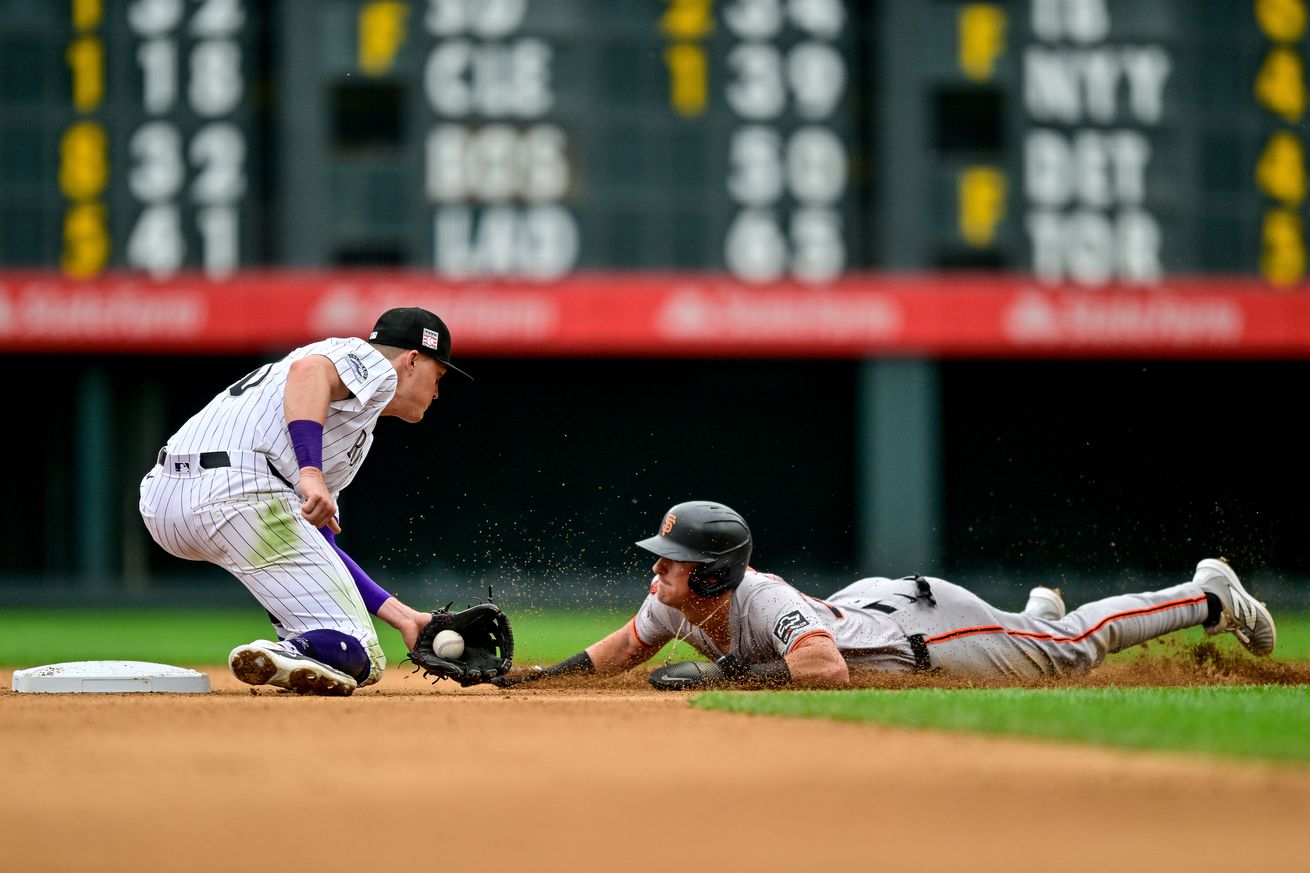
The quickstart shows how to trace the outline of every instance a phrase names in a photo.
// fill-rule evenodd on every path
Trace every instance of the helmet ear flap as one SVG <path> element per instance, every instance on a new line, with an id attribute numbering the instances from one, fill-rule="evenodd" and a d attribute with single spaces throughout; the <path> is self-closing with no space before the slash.
<path id="1" fill-rule="evenodd" d="M 712 573 L 706 565 L 700 565 L 690 573 L 688 579 L 688 586 L 693 593 L 701 597 L 707 598 L 716 596 L 726 591 L 727 587 L 724 583 L 724 573 Z"/>
<path id="2" fill-rule="evenodd" d="M 711 564 L 699 565 L 690 573 L 688 579 L 688 586 L 692 592 L 701 597 L 715 597 L 738 587 L 745 576 L 745 564 L 731 564 L 726 566 Z"/>

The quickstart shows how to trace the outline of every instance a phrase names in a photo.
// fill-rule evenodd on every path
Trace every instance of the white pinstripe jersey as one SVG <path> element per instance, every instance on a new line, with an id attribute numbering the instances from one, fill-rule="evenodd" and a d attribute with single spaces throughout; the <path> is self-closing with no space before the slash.
<path id="1" fill-rule="evenodd" d="M 397 391 L 397 374 L 388 359 L 361 338 L 330 338 L 297 349 L 280 360 L 258 368 L 223 391 L 182 426 L 166 443 L 169 453 L 225 451 L 253 451 L 267 455 L 278 471 L 294 485 L 299 486 L 299 465 L 288 433 L 283 404 L 289 370 L 292 362 L 311 355 L 321 355 L 332 361 L 351 396 L 341 401 L 330 401 L 323 436 L 323 478 L 334 499 L 353 479 L 372 445 L 374 428 L 381 412 Z"/>
<path id="2" fill-rule="evenodd" d="M 777 576 L 748 569 L 743 580 L 730 599 L 729 618 L 732 651 L 752 664 L 773 661 L 787 654 L 803 639 L 817 633 L 830 636 L 846 657 L 890 656 L 894 658 L 908 650 L 905 634 L 896 623 L 880 613 L 844 606 L 835 606 L 804 594 Z M 633 620 L 633 630 L 644 645 L 658 647 L 678 636 L 707 658 L 716 659 L 724 654 L 702 630 L 685 621 L 681 612 L 658 601 L 652 590 Z"/>

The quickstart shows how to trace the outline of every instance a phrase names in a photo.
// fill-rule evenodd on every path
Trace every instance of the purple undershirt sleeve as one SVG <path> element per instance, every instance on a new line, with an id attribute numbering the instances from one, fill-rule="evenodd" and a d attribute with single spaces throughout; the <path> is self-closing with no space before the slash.
<path id="1" fill-rule="evenodd" d="M 385 601 L 392 596 L 371 579 L 364 570 L 335 543 L 335 536 L 329 528 L 325 527 L 320 529 L 321 533 L 341 558 L 357 587 L 370 614 L 376 615 L 378 610 Z"/>

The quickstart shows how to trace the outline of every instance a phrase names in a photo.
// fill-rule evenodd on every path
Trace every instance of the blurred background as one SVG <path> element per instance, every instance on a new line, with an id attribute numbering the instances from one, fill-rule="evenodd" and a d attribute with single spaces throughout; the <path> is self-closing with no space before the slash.
<path id="1" fill-rule="evenodd" d="M 0 605 L 254 604 L 222 570 L 172 559 L 150 541 L 136 512 L 137 484 L 172 431 L 219 391 L 262 363 L 321 336 L 364 336 L 385 307 L 422 304 L 451 325 L 455 358 L 477 382 L 447 387 L 420 426 L 384 419 L 365 469 L 342 499 L 343 546 L 381 582 L 417 605 L 474 594 L 490 583 L 503 603 L 635 605 L 644 594 L 649 560 L 631 544 L 653 532 L 667 506 L 688 499 L 717 499 L 745 514 L 757 538 L 754 563 L 819 596 L 863 575 L 943 575 L 1018 610 L 1031 583 L 1063 584 L 1073 599 L 1187 580 L 1198 558 L 1224 554 L 1271 603 L 1310 606 L 1304 407 L 1310 367 L 1310 303 L 1306 283 L 1306 2 L 1297 0 L 425 0 L 0 0 L 0 359 L 8 378 L 0 555 Z"/>

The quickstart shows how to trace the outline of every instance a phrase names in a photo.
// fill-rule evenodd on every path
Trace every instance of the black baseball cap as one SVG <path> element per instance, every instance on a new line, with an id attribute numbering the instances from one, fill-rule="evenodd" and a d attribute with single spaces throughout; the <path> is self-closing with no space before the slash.
<path id="1" fill-rule="evenodd" d="M 451 362 L 451 335 L 445 323 L 434 313 L 418 307 L 406 307 L 387 310 L 378 319 L 368 338 L 370 342 L 406 349 L 414 349 L 427 354 L 446 366 L 447 370 L 471 381 L 472 377 Z"/>

